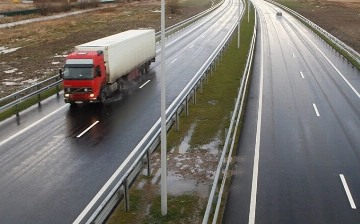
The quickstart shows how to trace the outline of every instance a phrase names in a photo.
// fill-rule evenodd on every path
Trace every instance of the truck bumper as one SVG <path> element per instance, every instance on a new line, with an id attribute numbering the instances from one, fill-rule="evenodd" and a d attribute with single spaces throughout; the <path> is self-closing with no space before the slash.
<path id="1" fill-rule="evenodd" d="M 73 100 L 68 98 L 64 98 L 64 102 L 66 103 L 75 104 L 84 104 L 93 103 L 97 103 L 99 102 L 97 98 L 88 100 Z"/>

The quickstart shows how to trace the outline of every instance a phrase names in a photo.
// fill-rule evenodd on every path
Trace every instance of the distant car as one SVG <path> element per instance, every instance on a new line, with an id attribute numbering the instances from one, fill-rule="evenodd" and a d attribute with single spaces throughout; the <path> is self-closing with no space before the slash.
<path id="1" fill-rule="evenodd" d="M 282 12 L 278 11 L 276 14 L 276 16 L 282 16 Z"/>

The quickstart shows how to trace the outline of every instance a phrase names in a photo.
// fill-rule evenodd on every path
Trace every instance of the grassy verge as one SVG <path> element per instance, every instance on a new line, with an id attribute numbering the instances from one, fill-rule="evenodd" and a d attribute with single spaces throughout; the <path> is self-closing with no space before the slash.
<path id="1" fill-rule="evenodd" d="M 38 103 L 39 101 L 38 97 L 36 96 L 33 97 L 19 104 L 17 109 L 14 107 L 9 108 L 9 109 L 2 112 L 0 112 L 0 122 L 22 111 Z M 58 89 L 55 87 L 45 91 L 46 92 L 41 93 L 40 97 L 40 101 L 41 101 L 56 94 L 57 93 L 62 90 L 62 86 L 61 85 Z"/>
<path id="2" fill-rule="evenodd" d="M 189 145 L 188 156 L 196 157 L 199 151 L 204 151 L 200 146 L 208 143 L 218 138 L 224 143 L 225 128 L 229 126 L 230 120 L 230 112 L 233 110 L 240 82 L 246 61 L 253 30 L 254 20 L 254 13 L 252 9 L 250 24 L 244 19 L 241 26 L 241 48 L 237 50 L 237 36 L 234 37 L 229 48 L 226 52 L 222 60 L 211 78 L 209 76 L 208 85 L 204 84 L 202 94 L 198 91 L 196 105 L 190 104 L 189 109 L 189 116 L 180 115 L 180 131 L 171 130 L 168 135 L 168 151 L 179 145 L 188 134 L 190 128 L 194 128 Z M 201 198 L 197 192 L 195 191 L 179 195 L 168 195 L 168 213 L 165 217 L 161 215 L 161 199 L 159 195 L 160 185 L 152 183 L 153 177 L 139 177 L 133 188 L 130 191 L 130 211 L 125 212 L 123 200 L 108 221 L 110 223 L 201 223 L 206 208 L 207 198 Z M 168 163 L 176 163 L 176 161 L 168 160 Z M 154 177 L 157 170 L 153 169 Z M 207 158 L 202 158 L 205 164 Z M 222 143 L 218 148 L 222 150 Z M 138 188 L 140 182 L 143 187 Z M 210 184 L 213 180 L 208 180 Z"/>

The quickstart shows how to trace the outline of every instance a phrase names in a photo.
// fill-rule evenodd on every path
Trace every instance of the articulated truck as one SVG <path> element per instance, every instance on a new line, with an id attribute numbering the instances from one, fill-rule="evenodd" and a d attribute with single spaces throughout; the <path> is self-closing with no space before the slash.
<path id="1" fill-rule="evenodd" d="M 151 62 L 155 61 L 156 52 L 155 45 L 155 30 L 130 30 L 124 32 L 83 44 L 75 47 L 75 51 L 67 56 L 64 71 L 60 73 L 63 78 L 64 98 L 65 102 L 70 104 L 93 103 L 104 103 L 107 97 L 116 91 L 121 91 L 125 82 L 128 82 L 143 74 L 148 73 Z"/>

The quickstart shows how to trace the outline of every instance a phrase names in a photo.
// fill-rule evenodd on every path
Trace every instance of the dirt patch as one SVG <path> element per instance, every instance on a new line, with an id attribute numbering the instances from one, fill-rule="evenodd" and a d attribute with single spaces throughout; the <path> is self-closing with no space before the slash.
<path id="1" fill-rule="evenodd" d="M 58 74 L 58 70 L 63 66 L 65 56 L 74 50 L 74 46 L 130 29 L 149 28 L 160 31 L 160 0 L 151 0 L 147 1 L 143 1 L 125 2 L 113 5 L 115 7 L 100 9 L 95 11 L 54 20 L 26 24 L 0 30 L 0 98 L 25 88 L 37 82 Z M 186 1 L 181 4 L 181 13 L 175 14 L 167 13 L 166 22 L 167 27 L 172 25 L 201 12 L 206 9 L 211 5 L 211 1 L 206 0 L 206 4 L 191 4 L 192 1 Z"/>

